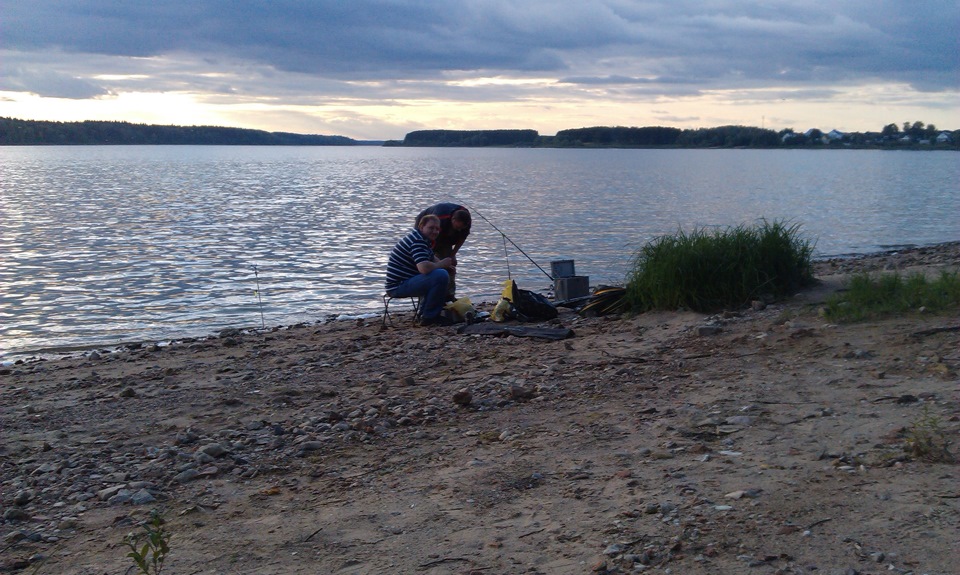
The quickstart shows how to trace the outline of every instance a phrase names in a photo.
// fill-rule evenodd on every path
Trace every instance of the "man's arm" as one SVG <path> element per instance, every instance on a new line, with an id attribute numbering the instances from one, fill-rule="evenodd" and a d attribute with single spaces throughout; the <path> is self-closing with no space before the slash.
<path id="1" fill-rule="evenodd" d="M 428 274 L 436 269 L 450 269 L 456 266 L 452 258 L 448 257 L 437 261 L 423 261 L 417 264 L 418 271 L 422 274 Z"/>

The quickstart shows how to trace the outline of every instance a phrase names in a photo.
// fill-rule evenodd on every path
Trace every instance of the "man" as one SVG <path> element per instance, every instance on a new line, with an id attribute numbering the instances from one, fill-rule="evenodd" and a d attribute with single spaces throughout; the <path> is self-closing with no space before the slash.
<path id="1" fill-rule="evenodd" d="M 441 315 L 446 296 L 451 275 L 455 272 L 456 263 L 453 257 L 438 258 L 431 249 L 431 243 L 436 241 L 441 231 L 440 219 L 436 215 L 428 214 L 418 219 L 418 226 L 403 238 L 394 246 L 388 261 L 385 286 L 387 294 L 391 297 L 421 297 L 420 312 L 420 325 L 451 325 L 453 321 Z"/>
<path id="2" fill-rule="evenodd" d="M 472 223 L 472 218 L 468 209 L 464 206 L 453 203 L 439 203 L 424 210 L 417 216 L 414 227 L 419 227 L 419 223 L 424 216 L 429 214 L 436 215 L 441 223 L 441 232 L 432 244 L 433 250 L 437 257 L 442 258 L 450 257 L 456 266 L 456 255 L 469 235 Z M 446 299 L 450 301 L 456 300 L 455 293 L 455 272 L 451 272 Z"/>

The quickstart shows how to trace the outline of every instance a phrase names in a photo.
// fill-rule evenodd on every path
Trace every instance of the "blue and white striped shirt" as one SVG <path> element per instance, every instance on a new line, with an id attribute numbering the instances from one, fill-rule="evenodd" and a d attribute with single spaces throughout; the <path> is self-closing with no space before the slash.
<path id="1" fill-rule="evenodd" d="M 388 293 L 408 279 L 420 273 L 416 264 L 433 260 L 434 255 L 428 241 L 418 230 L 414 229 L 394 246 L 388 261 L 385 286 Z"/>

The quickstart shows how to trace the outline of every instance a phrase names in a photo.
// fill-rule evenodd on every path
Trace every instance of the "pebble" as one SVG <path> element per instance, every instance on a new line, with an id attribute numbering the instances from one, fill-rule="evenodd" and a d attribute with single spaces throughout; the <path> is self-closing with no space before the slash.
<path id="1" fill-rule="evenodd" d="M 57 466 L 52 463 L 44 463 L 38 467 L 34 470 L 33 475 L 40 475 L 57 471 Z"/>
<path id="2" fill-rule="evenodd" d="M 195 479 L 201 474 L 195 469 L 191 468 L 183 471 L 175 476 L 174 480 L 179 483 L 186 483 Z"/>
<path id="3" fill-rule="evenodd" d="M 118 505 L 127 503 L 131 501 L 133 493 L 127 489 L 122 489 L 108 499 L 107 502 L 110 505 Z"/>
<path id="4" fill-rule="evenodd" d="M 194 454 L 194 458 L 200 465 L 212 463 L 215 459 L 214 457 L 202 451 L 198 451 L 198 452 Z"/>
<path id="5" fill-rule="evenodd" d="M 510 397 L 515 400 L 528 400 L 534 398 L 536 395 L 536 390 L 534 387 L 515 384 L 510 385 Z"/>
<path id="6" fill-rule="evenodd" d="M 304 442 L 300 444 L 300 449 L 304 451 L 315 451 L 324 449 L 325 444 L 324 442 L 315 440 L 304 441 Z"/>
<path id="7" fill-rule="evenodd" d="M 753 424 L 756 419 L 752 416 L 731 416 L 726 419 L 725 423 L 729 425 L 740 425 L 749 426 Z"/>
<path id="8" fill-rule="evenodd" d="M 203 468 L 198 471 L 199 476 L 207 477 L 211 477 L 217 475 L 221 470 L 216 466 L 209 466 Z"/>
<path id="9" fill-rule="evenodd" d="M 697 327 L 697 334 L 702 337 L 716 335 L 722 332 L 722 327 L 715 325 L 702 325 Z"/>
<path id="10" fill-rule="evenodd" d="M 119 485 L 115 485 L 104 489 L 99 490 L 96 497 L 103 501 L 107 501 L 122 491 L 126 486 L 123 484 Z"/>
<path id="11" fill-rule="evenodd" d="M 462 406 L 467 406 L 471 404 L 473 400 L 473 395 L 468 389 L 464 388 L 456 392 L 453 396 L 453 400 L 454 404 Z"/>
<path id="12" fill-rule="evenodd" d="M 79 526 L 80 522 L 77 517 L 69 516 L 64 517 L 58 522 L 57 527 L 59 530 L 73 529 Z"/>
<path id="13" fill-rule="evenodd" d="M 759 496 L 761 490 L 757 489 L 749 489 L 745 490 L 739 490 L 732 492 L 728 493 L 723 497 L 731 499 L 740 499 L 744 497 L 755 498 Z"/>
<path id="14" fill-rule="evenodd" d="M 665 515 L 669 514 L 677 509 L 676 505 L 670 502 L 661 502 L 659 505 L 659 510 L 661 514 Z"/>
<path id="15" fill-rule="evenodd" d="M 147 489 L 141 489 L 132 495 L 130 501 L 135 505 L 146 505 L 157 502 L 157 500 Z"/>
<path id="16" fill-rule="evenodd" d="M 34 497 L 34 492 L 30 489 L 18 491 L 15 495 L 13 501 L 14 505 L 23 506 L 30 502 Z"/>
<path id="17" fill-rule="evenodd" d="M 196 442 L 201 438 L 197 434 L 192 431 L 188 430 L 177 434 L 175 442 L 178 445 L 186 445 L 191 444 Z"/>
<path id="18" fill-rule="evenodd" d="M 6 521 L 26 521 L 31 518 L 30 514 L 23 510 L 18 508 L 8 508 L 3 515 L 3 519 Z"/>
<path id="19" fill-rule="evenodd" d="M 200 452 L 208 455 L 215 458 L 220 458 L 226 455 L 228 452 L 221 444 L 217 443 L 212 443 L 204 446 L 200 448 Z"/>
<path id="20" fill-rule="evenodd" d="M 609 556 L 615 556 L 621 554 L 625 550 L 625 546 L 620 544 L 611 544 L 604 550 L 603 554 Z"/>

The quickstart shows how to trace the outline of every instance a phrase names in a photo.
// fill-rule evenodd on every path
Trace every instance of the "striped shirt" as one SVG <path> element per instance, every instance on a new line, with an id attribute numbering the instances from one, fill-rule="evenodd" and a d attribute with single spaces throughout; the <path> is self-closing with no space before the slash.
<path id="1" fill-rule="evenodd" d="M 426 261 L 432 261 L 434 254 L 430 247 L 429 242 L 418 230 L 414 229 L 397 243 L 391 253 L 388 261 L 385 286 L 388 293 L 410 278 L 420 274 L 416 264 Z"/>

